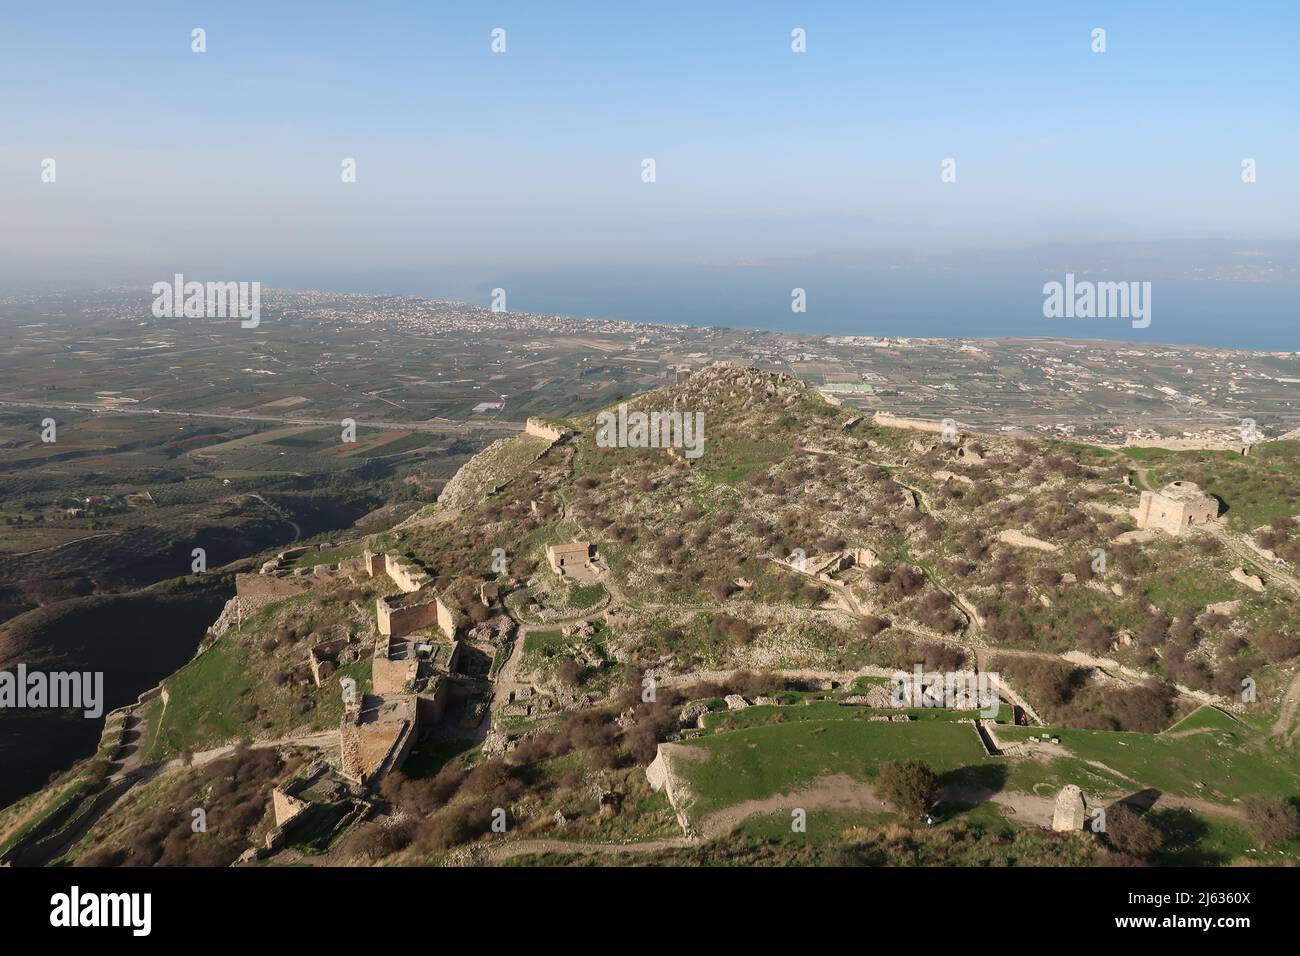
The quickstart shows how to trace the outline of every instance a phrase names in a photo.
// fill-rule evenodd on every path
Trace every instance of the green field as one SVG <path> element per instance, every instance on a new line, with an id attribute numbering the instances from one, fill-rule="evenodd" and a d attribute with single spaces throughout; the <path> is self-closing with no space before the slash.
<path id="1" fill-rule="evenodd" d="M 145 759 L 151 763 L 178 754 L 185 749 L 200 750 L 224 744 L 245 735 L 273 736 L 299 730 L 321 730 L 336 726 L 343 715 L 338 680 L 346 676 L 356 679 L 360 693 L 369 692 L 371 662 L 367 659 L 339 669 L 330 683 L 313 691 L 310 710 L 303 712 L 295 688 L 276 686 L 257 666 L 249 647 L 223 639 L 165 681 L 170 698 L 164 712 L 160 707 L 161 728 L 156 719 L 151 721 Z"/>
<path id="2" fill-rule="evenodd" d="M 1243 531 L 1255 529 L 1276 517 L 1295 514 L 1300 497 L 1300 441 L 1277 441 L 1258 446 L 1247 457 L 1228 451 L 1170 451 L 1147 448 L 1126 449 L 1124 454 L 1136 463 L 1148 467 L 1150 484 L 1157 489 L 1169 481 L 1184 480 L 1196 482 L 1208 493 L 1218 496 L 1226 506 L 1225 517 L 1232 528 Z"/>
<path id="3" fill-rule="evenodd" d="M 781 723 L 803 723 L 830 720 L 864 720 L 873 715 L 908 715 L 915 722 L 943 721 L 948 722 L 970 719 L 971 713 L 941 708 L 907 708 L 880 710 L 843 705 L 832 699 L 821 700 L 811 699 L 798 706 L 758 705 L 735 711 L 717 709 L 704 716 L 704 727 L 708 731 L 732 730 Z M 999 711 L 999 719 L 1009 719 L 1010 708 L 1004 704 Z M 795 697 L 798 704 L 797 695 L 783 694 L 776 698 Z"/>
<path id="4" fill-rule="evenodd" d="M 707 760 L 682 759 L 673 764 L 697 798 L 687 810 L 693 819 L 740 802 L 796 792 L 828 774 L 844 774 L 863 782 L 873 780 L 881 763 L 912 758 L 924 759 L 939 773 L 990 761 L 970 725 L 938 720 L 916 721 L 905 724 L 867 722 L 865 711 L 860 719 L 832 719 L 764 725 L 685 742 L 685 746 L 702 750 L 710 756 Z"/>
<path id="5" fill-rule="evenodd" d="M 1243 724 L 1220 725 L 1226 718 L 1216 718 L 1202 710 L 1177 725 L 1178 729 L 1197 731 L 1182 737 L 1168 732 L 1154 736 L 1140 733 L 1064 729 L 1052 731 L 1079 760 L 1096 762 L 1141 786 L 1172 794 L 1221 802 L 1256 794 L 1292 797 L 1300 794 L 1300 760 L 1264 740 Z M 1042 729 L 1016 727 L 998 731 L 1009 740 L 1022 739 Z M 1051 765 L 1055 771 L 1059 760 Z"/>
<path id="6" fill-rule="evenodd" d="M 361 544 L 345 546 L 316 551 L 311 551 L 296 558 L 289 562 L 288 567 L 293 568 L 303 568 L 326 564 L 336 564 L 345 559 L 357 556 L 363 549 Z"/>

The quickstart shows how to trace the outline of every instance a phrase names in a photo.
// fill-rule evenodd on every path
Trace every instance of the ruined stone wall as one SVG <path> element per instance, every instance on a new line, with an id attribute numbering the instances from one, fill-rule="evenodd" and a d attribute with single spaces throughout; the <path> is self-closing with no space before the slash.
<path id="1" fill-rule="evenodd" d="M 1128 435 L 1123 446 L 1110 445 L 1106 447 L 1139 447 L 1181 451 L 1209 450 L 1216 451 L 1230 451 L 1247 456 L 1251 447 L 1249 443 L 1230 441 L 1218 441 L 1210 439 L 1168 438 L 1138 438 Z"/>
<path id="2" fill-rule="evenodd" d="M 306 802 L 288 793 L 277 786 L 272 791 L 273 812 L 276 826 L 281 827 L 301 814 L 309 806 Z"/>
<path id="3" fill-rule="evenodd" d="M 315 685 L 320 687 L 325 681 L 320 668 L 323 663 L 340 653 L 347 644 L 346 639 L 337 639 L 330 641 L 322 642 L 310 648 L 308 654 L 308 661 Z"/>
<path id="4" fill-rule="evenodd" d="M 399 694 L 408 692 L 408 684 L 415 679 L 419 665 L 417 659 L 395 661 L 377 655 L 372 661 L 372 691 L 377 695 Z"/>
<path id="5" fill-rule="evenodd" d="M 398 587 L 405 593 L 412 593 L 421 589 L 429 580 L 428 575 L 417 567 L 396 555 L 389 553 L 384 556 L 385 571 Z"/>
<path id="6" fill-rule="evenodd" d="M 320 581 L 304 576 L 300 577 L 242 573 L 236 575 L 236 593 L 238 597 L 255 601 L 281 600 L 302 594 L 316 586 Z"/>
<path id="7" fill-rule="evenodd" d="M 537 418 L 528 418 L 526 422 L 526 433 L 555 443 L 567 435 L 566 430 L 549 424 Z"/>
<path id="8" fill-rule="evenodd" d="M 376 604 L 377 620 L 380 634 L 389 636 L 406 634 L 419 629 L 436 626 L 448 636 L 453 638 L 455 630 L 454 620 L 449 609 L 431 593 L 428 601 L 405 606 L 393 606 L 392 602 L 397 596 L 378 598 Z"/>
<path id="9" fill-rule="evenodd" d="M 1148 491 L 1142 491 L 1136 517 L 1139 528 L 1152 528 L 1176 535 L 1193 528 L 1204 526 L 1217 518 L 1218 502 L 1208 496 L 1193 500 L 1176 500 Z"/>
<path id="10" fill-rule="evenodd" d="M 944 429 L 942 422 L 937 422 L 911 418 L 900 417 L 888 412 L 878 411 L 873 418 L 875 424 L 884 427 L 899 428 L 939 434 L 943 433 Z"/>
<path id="11" fill-rule="evenodd" d="M 431 726 L 440 722 L 444 714 L 446 705 L 449 695 L 449 683 L 445 680 L 439 678 L 432 693 L 427 695 L 422 694 L 417 699 L 417 718 L 420 725 Z"/>
<path id="12" fill-rule="evenodd" d="M 439 599 L 435 599 L 435 619 L 438 627 L 447 637 L 455 639 L 456 634 L 456 624 L 454 616 L 448 607 Z"/>
<path id="13" fill-rule="evenodd" d="M 337 566 L 339 573 L 351 575 L 360 573 L 369 575 L 369 567 L 368 563 L 362 555 L 341 560 Z"/>
<path id="14" fill-rule="evenodd" d="M 685 835 L 691 836 L 689 821 L 683 809 L 690 799 L 690 793 L 674 772 L 671 761 L 674 750 L 680 748 L 680 745 L 668 744 L 659 744 L 656 757 L 646 769 L 646 778 L 652 789 L 656 791 L 663 790 L 677 818 L 678 823 Z"/>

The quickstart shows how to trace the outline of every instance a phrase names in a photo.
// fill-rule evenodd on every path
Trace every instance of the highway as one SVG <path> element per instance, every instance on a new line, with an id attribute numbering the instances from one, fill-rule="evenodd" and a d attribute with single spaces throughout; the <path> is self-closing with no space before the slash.
<path id="1" fill-rule="evenodd" d="M 37 402 L 0 399 L 0 407 L 14 407 L 31 408 L 48 411 L 57 409 L 111 415 L 133 415 L 277 424 L 289 426 L 339 426 L 341 420 L 209 412 L 188 412 L 132 407 L 108 407 L 87 403 Z M 466 421 L 436 418 L 415 422 L 396 422 L 377 420 L 356 420 L 356 427 L 413 432 L 458 432 L 467 433 L 493 431 L 511 434 L 524 431 L 524 423 L 493 420 Z"/>

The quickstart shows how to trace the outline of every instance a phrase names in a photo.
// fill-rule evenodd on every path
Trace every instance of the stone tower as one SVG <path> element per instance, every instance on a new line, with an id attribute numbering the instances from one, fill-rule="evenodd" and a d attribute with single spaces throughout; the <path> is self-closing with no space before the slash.
<path id="1" fill-rule="evenodd" d="M 1135 517 L 1139 528 L 1149 528 L 1177 535 L 1212 523 L 1218 517 L 1218 500 L 1202 492 L 1196 483 L 1185 481 L 1175 481 L 1166 485 L 1158 492 L 1142 491 Z"/>

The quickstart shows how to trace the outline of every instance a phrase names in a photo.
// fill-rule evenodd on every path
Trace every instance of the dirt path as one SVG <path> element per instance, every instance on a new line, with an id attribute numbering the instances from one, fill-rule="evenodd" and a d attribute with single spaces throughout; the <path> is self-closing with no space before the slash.
<path id="1" fill-rule="evenodd" d="M 792 794 L 777 795 L 764 799 L 745 801 L 707 815 L 698 824 L 696 837 L 679 836 L 622 844 L 597 843 L 548 839 L 524 839 L 488 848 L 485 858 L 494 861 L 541 853 L 645 853 L 689 847 L 725 834 L 750 817 L 793 810 L 886 808 L 869 786 L 840 773 L 823 779 L 810 787 Z"/>
<path id="2" fill-rule="evenodd" d="M 1300 579 L 1280 568 L 1267 562 L 1262 555 L 1257 553 L 1234 533 L 1221 526 L 1217 527 L 1212 525 L 1209 530 L 1241 561 L 1246 569 L 1252 568 L 1272 584 L 1280 583 L 1300 595 Z"/>
<path id="3" fill-rule="evenodd" d="M 870 786 L 840 773 L 822 779 L 811 786 L 792 793 L 745 801 L 708 814 L 699 823 L 694 837 L 681 836 L 621 844 L 600 843 L 554 839 L 524 839 L 489 847 L 484 854 L 485 861 L 493 862 L 529 855 L 549 853 L 580 854 L 650 853 L 689 847 L 723 836 L 749 818 L 774 814 L 789 814 L 796 810 L 864 810 L 889 812 L 889 807 Z M 1054 798 L 1019 792 L 996 792 L 976 786 L 946 787 L 939 793 L 940 800 L 977 805 L 990 801 L 1006 809 L 1016 822 L 1050 827 L 1054 808 Z"/>
<path id="4" fill-rule="evenodd" d="M 869 785 L 842 774 L 835 774 L 822 779 L 810 787 L 790 794 L 781 794 L 766 798 L 744 801 L 709 814 L 698 822 L 697 829 L 703 838 L 711 839 L 725 834 L 750 817 L 784 812 L 788 814 L 796 809 L 809 810 L 829 809 L 834 810 L 874 809 L 887 810 L 887 806 Z"/>
<path id="5" fill-rule="evenodd" d="M 695 844 L 688 837 L 668 837 L 653 840 L 621 844 L 570 841 L 555 839 L 522 839 L 488 848 L 484 856 L 486 861 L 494 862 L 524 856 L 552 853 L 563 854 L 594 854 L 649 853 L 684 848 Z"/>
<path id="6" fill-rule="evenodd" d="M 995 791 L 976 785 L 955 785 L 942 788 L 940 794 L 940 801 L 978 806 L 990 802 L 1000 806 L 1015 822 L 1051 828 L 1055 802 L 1054 798 L 1021 791 Z"/>
<path id="7" fill-rule="evenodd" d="M 1279 715 L 1269 734 L 1276 737 L 1289 735 L 1295 719 L 1297 708 L 1300 703 L 1300 672 L 1297 673 L 1283 693 L 1283 698 Z"/>
<path id="8" fill-rule="evenodd" d="M 101 532 L 76 538 L 57 544 L 24 552 L 14 553 L 11 557 L 23 557 L 61 549 L 65 547 L 99 538 L 114 536 L 122 532 Z"/>
<path id="9" fill-rule="evenodd" d="M 302 536 L 302 530 L 299 524 L 294 521 L 281 509 L 257 493 L 248 493 L 247 496 L 257 500 L 276 514 L 279 518 L 287 523 L 292 527 L 294 536 L 289 545 L 293 544 L 300 540 Z"/>
<path id="10" fill-rule="evenodd" d="M 339 732 L 335 730 L 305 735 L 289 736 L 268 740 L 255 740 L 251 742 L 251 749 L 260 749 L 285 746 L 300 746 L 315 749 L 323 749 L 339 744 Z M 233 753 L 238 747 L 237 743 L 194 753 L 191 766 L 201 766 Z M 173 758 L 158 765 L 161 773 L 169 773 L 184 767 L 180 758 Z"/>

